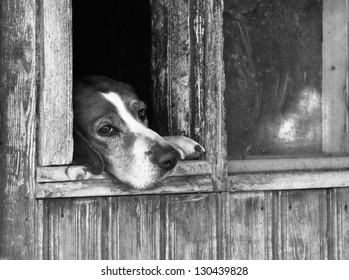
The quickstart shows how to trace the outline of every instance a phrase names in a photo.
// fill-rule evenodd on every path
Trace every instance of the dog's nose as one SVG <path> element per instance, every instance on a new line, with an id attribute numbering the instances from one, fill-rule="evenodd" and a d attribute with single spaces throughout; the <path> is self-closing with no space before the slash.
<path id="1" fill-rule="evenodd" d="M 178 158 L 180 157 L 180 155 L 175 149 L 171 148 L 172 149 L 169 149 L 165 152 L 160 154 L 156 160 L 157 163 L 159 167 L 166 171 L 170 171 L 171 170 L 176 166 Z"/>

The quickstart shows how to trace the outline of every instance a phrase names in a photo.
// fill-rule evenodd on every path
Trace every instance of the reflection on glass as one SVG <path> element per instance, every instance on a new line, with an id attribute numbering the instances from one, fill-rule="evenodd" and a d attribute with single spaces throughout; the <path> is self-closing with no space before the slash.
<path id="1" fill-rule="evenodd" d="M 226 125 L 228 136 L 228 156 L 235 159 L 250 155 L 299 155 L 321 153 L 321 88 L 322 66 L 322 1 L 316 0 L 294 0 L 290 1 L 278 0 L 226 0 L 224 16 L 224 56 L 226 83 L 225 99 L 226 103 Z"/>

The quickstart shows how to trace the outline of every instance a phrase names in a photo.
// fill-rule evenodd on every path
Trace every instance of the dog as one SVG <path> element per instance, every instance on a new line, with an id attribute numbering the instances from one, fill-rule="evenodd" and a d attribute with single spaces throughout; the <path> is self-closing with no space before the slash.
<path id="1" fill-rule="evenodd" d="M 87 76 L 74 80 L 73 91 L 74 129 L 74 150 L 73 163 L 85 165 L 92 174 L 100 174 L 105 171 L 129 187 L 137 189 L 148 189 L 153 187 L 171 173 L 175 167 L 179 159 L 196 159 L 206 151 L 203 146 L 191 139 L 183 136 L 174 136 L 162 137 L 154 131 L 148 128 L 148 121 L 146 111 L 146 106 L 137 96 L 132 86 L 103 76 Z"/>

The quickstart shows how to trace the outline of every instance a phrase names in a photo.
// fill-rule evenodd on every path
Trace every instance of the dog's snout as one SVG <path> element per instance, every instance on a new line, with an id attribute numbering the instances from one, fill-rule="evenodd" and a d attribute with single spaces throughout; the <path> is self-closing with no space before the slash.
<path id="1" fill-rule="evenodd" d="M 167 149 L 163 152 L 158 154 L 158 155 L 155 159 L 156 162 L 159 167 L 166 171 L 170 171 L 171 170 L 176 166 L 178 158 L 180 157 L 180 155 L 175 149 L 171 148 L 170 148 L 168 149 Z"/>

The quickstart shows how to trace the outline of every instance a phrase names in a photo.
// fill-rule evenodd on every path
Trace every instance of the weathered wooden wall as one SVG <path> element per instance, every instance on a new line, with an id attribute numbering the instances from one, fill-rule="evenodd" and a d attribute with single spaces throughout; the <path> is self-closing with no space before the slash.
<path id="1" fill-rule="evenodd" d="M 40 94 L 39 112 L 40 118 L 38 125 L 38 164 L 46 166 L 53 165 L 71 164 L 73 155 L 73 135 L 72 93 L 72 0 L 57 1 L 53 0 L 38 0 L 38 34 L 37 38 L 38 54 L 38 82 Z"/>
<path id="2" fill-rule="evenodd" d="M 0 77 L 1 81 L 0 94 L 0 216 L 0 259 L 34 259 L 38 251 L 37 246 L 36 223 L 35 178 L 36 160 L 35 162 L 36 148 L 36 39 L 36 8 L 34 0 L 17 1 L 5 0 L 0 3 Z"/>
<path id="3" fill-rule="evenodd" d="M 44 232 L 44 258 L 55 259 L 199 259 L 203 258 L 210 259 L 215 259 L 217 254 L 216 241 L 216 233 L 217 225 L 216 221 L 215 200 L 217 195 L 197 195 L 141 196 L 67 199 L 51 200 L 46 201 L 44 207 L 44 217 L 45 221 Z"/>
<path id="4" fill-rule="evenodd" d="M 212 163 L 214 181 L 217 189 L 223 188 L 226 171 L 226 136 L 224 126 L 225 109 L 224 101 L 223 38 L 222 28 L 223 24 L 223 1 L 184 0 L 178 1 L 152 0 L 151 4 L 152 12 L 152 73 L 153 77 L 152 96 L 156 118 L 154 122 L 157 130 L 163 135 L 185 135 L 197 140 L 206 147 L 206 159 Z"/>
<path id="5" fill-rule="evenodd" d="M 307 182 L 303 173 L 290 174 L 286 177 L 285 173 L 264 175 L 260 173 L 248 175 L 243 173 L 260 172 L 261 165 L 245 167 L 246 162 L 230 162 L 226 165 L 226 138 L 224 126 L 224 92 L 222 15 L 223 11 L 223 1 L 199 0 L 152 0 L 152 52 L 153 100 L 156 118 L 154 122 L 158 131 L 164 134 L 183 134 L 191 136 L 205 145 L 207 149 L 206 161 L 203 165 L 206 176 L 202 182 L 193 176 L 186 178 L 174 177 L 168 184 L 156 191 L 151 191 L 148 195 L 124 191 L 114 191 L 115 197 L 104 197 L 43 199 L 43 259 L 348 259 L 349 218 L 348 213 L 349 192 L 348 188 L 334 189 L 316 188 L 313 178 L 322 172 L 310 174 Z M 37 194 L 41 197 L 77 196 L 85 194 L 83 188 L 98 195 L 112 194 L 111 184 L 102 177 L 94 181 L 85 174 L 76 182 L 62 166 L 53 173 L 48 169 L 39 169 L 38 176 L 40 183 Z M 340 158 L 330 161 L 322 158 L 315 161 L 298 159 L 272 161 L 266 159 L 264 169 L 287 171 L 305 165 L 310 169 L 325 167 L 342 168 L 348 165 Z M 340 171 L 333 171 L 331 175 L 340 177 L 335 182 L 343 188 L 346 176 L 340 176 Z M 167 194 L 173 183 L 182 184 L 174 194 Z M 204 183 L 200 193 L 196 185 L 199 181 Z M 212 182 L 205 181 L 208 175 L 212 175 Z M 297 190 L 289 190 L 293 183 Z"/>
<path id="6" fill-rule="evenodd" d="M 50 20 L 69 20 L 70 2 L 18 0 L 1 2 L 0 27 L 1 74 L 0 141 L 1 156 L 0 177 L 0 258 L 28 259 L 32 258 L 55 259 L 349 259 L 349 189 L 344 187 L 342 179 L 336 181 L 343 188 L 317 188 L 309 181 L 307 186 L 313 189 L 279 190 L 270 175 L 240 175 L 253 186 L 248 191 L 240 189 L 245 181 L 239 181 L 239 174 L 227 174 L 234 163 L 226 164 L 226 138 L 224 130 L 224 80 L 222 50 L 222 1 L 206 0 L 153 0 L 153 46 L 160 47 L 153 50 L 154 100 L 159 104 L 166 104 L 165 109 L 155 108 L 159 114 L 158 129 L 163 132 L 182 132 L 202 141 L 208 150 L 205 163 L 200 166 L 205 177 L 179 176 L 170 179 L 171 184 L 182 184 L 183 193 L 169 194 L 158 193 L 140 194 L 120 192 L 110 197 L 111 184 L 103 177 L 93 180 L 87 175 L 81 179 L 74 171 L 79 168 L 49 167 L 59 171 L 46 177 L 42 176 L 43 167 L 38 168 L 36 178 L 36 116 L 37 92 L 46 96 L 46 100 L 40 99 L 40 118 L 46 118 L 44 103 L 54 107 L 53 96 L 46 95 L 62 77 L 62 88 L 69 90 L 69 43 L 64 49 L 57 48 L 61 41 L 69 42 L 69 36 L 57 37 L 57 42 L 47 34 L 37 36 L 36 31 L 42 29 L 43 11 L 36 3 L 51 5 L 45 13 L 55 12 L 53 17 L 46 18 L 44 22 L 52 26 Z M 59 156 L 52 150 L 53 163 L 44 152 L 52 144 L 40 145 L 42 157 L 40 163 L 48 165 L 69 162 L 71 150 L 69 141 Z M 56 68 L 42 68 L 43 58 L 60 51 L 59 58 L 68 62 L 66 72 L 60 68 L 60 79 L 51 78 Z M 37 69 L 47 69 L 51 72 L 39 78 L 50 81 L 36 88 Z M 85 186 L 96 193 L 96 197 L 81 197 L 81 188 Z M 71 117 L 68 105 L 67 123 L 63 135 L 70 134 Z M 199 190 L 191 185 L 203 181 L 205 185 Z M 56 198 L 68 194 L 76 194 L 75 198 Z M 41 126 L 40 137 L 50 132 Z M 343 168 L 343 159 L 332 165 Z M 56 28 L 69 30 L 63 22 Z M 62 144 L 66 139 L 58 136 L 55 140 Z M 52 44 L 43 49 L 43 39 Z M 297 174 L 284 184 L 286 189 Z M 258 184 L 258 178 L 265 178 L 264 184 Z M 57 6 L 69 10 L 65 14 Z M 57 173 L 62 182 L 55 182 Z M 62 102 L 70 102 L 67 95 Z M 72 170 L 72 174 L 61 171 Z M 339 174 L 339 170 L 328 174 Z M 185 173 L 191 168 L 179 171 Z"/>
<path id="7" fill-rule="evenodd" d="M 270 191 L 261 192 L 179 195 L 133 196 L 126 197 L 49 200 L 45 202 L 45 234 L 44 258 L 55 259 L 218 259 L 288 259 L 292 260 L 315 259 L 348 259 L 349 213 L 348 215 L 349 189 L 320 190 Z M 222 220 L 221 205 L 225 199 L 229 199 L 224 208 L 226 220 Z M 225 234 L 219 234 L 223 229 Z"/>

